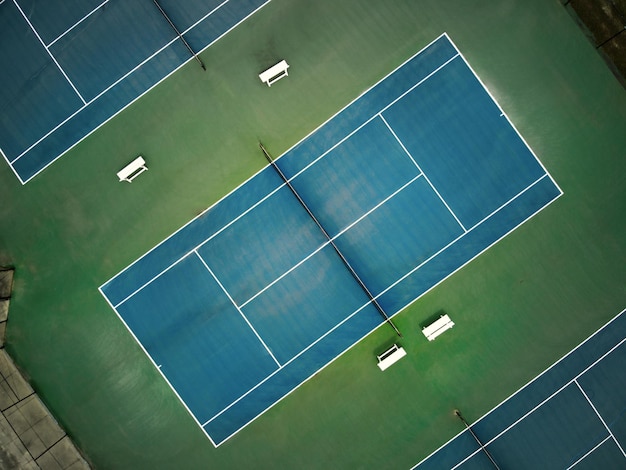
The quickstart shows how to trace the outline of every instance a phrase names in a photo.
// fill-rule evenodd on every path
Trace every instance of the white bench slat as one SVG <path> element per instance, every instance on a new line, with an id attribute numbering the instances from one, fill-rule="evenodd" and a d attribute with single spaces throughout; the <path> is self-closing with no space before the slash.
<path id="1" fill-rule="evenodd" d="M 393 346 L 383 353 L 377 357 L 379 363 L 377 364 L 381 371 L 385 370 L 402 358 L 406 356 L 406 352 L 403 348 L 398 346 L 395 343 Z"/>
<path id="2" fill-rule="evenodd" d="M 284 60 L 282 60 L 276 64 L 260 74 L 259 75 L 260 80 L 265 83 L 269 86 L 273 83 L 288 75 L 287 69 L 289 68 L 289 64 Z"/>
<path id="3" fill-rule="evenodd" d="M 434 322 L 421 330 L 429 341 L 432 341 L 441 334 L 454 326 L 454 322 L 451 320 L 447 314 L 441 315 L 439 319 Z"/>
<path id="4" fill-rule="evenodd" d="M 133 179 L 134 179 L 143 172 L 148 170 L 145 160 L 142 156 L 139 156 L 131 162 L 122 169 L 117 174 L 120 182 L 125 181 L 131 183 Z"/>

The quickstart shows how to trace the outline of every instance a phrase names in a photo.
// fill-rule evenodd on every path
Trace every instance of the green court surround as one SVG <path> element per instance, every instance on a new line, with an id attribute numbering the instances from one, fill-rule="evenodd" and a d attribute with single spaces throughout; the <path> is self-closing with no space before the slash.
<path id="1" fill-rule="evenodd" d="M 460 408 L 471 423 L 558 359 L 626 306 L 626 152 L 626 93 L 558 0 L 439 1 L 275 0 L 201 55 L 209 71 L 205 72 L 193 61 L 88 138 L 27 185 L 22 187 L 6 163 L 0 166 L 0 265 L 16 265 L 6 347 L 63 427 L 97 468 L 133 469 L 142 468 L 409 468 L 461 430 L 453 409 Z M 260 140 L 278 156 L 377 81 L 446 30 L 562 189 L 565 195 L 396 317 L 408 356 L 383 374 L 375 365 L 375 355 L 395 340 L 393 331 L 380 328 L 218 449 L 209 443 L 98 292 L 96 287 L 267 164 L 256 143 Z M 441 309 L 450 314 L 457 326 L 433 343 L 426 342 L 419 325 Z M 139 153 L 145 156 L 151 170 L 131 184 L 119 183 L 114 173 Z M 290 62 L 289 76 L 269 88 L 258 81 L 258 73 L 282 57 Z"/>

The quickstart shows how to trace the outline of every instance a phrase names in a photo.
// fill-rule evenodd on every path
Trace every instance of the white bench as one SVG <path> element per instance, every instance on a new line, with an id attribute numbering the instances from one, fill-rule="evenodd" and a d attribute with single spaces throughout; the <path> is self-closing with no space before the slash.
<path id="1" fill-rule="evenodd" d="M 134 160 L 127 165 L 121 170 L 117 174 L 120 182 L 125 181 L 131 183 L 133 179 L 134 179 L 143 172 L 148 170 L 146 163 L 143 157 L 139 156 Z"/>
<path id="2" fill-rule="evenodd" d="M 381 371 L 385 370 L 392 365 L 402 358 L 406 356 L 406 351 L 401 347 L 395 344 L 393 346 L 380 355 L 377 356 L 378 364 L 377 364 Z"/>
<path id="3" fill-rule="evenodd" d="M 273 83 L 288 75 L 287 69 L 290 68 L 288 64 L 285 60 L 281 60 L 281 61 L 263 72 L 259 76 L 260 80 L 265 83 L 269 86 Z"/>
<path id="4" fill-rule="evenodd" d="M 439 316 L 440 318 L 428 326 L 422 329 L 423 333 L 429 341 L 432 341 L 441 334 L 454 326 L 454 322 L 451 320 L 447 314 Z"/>

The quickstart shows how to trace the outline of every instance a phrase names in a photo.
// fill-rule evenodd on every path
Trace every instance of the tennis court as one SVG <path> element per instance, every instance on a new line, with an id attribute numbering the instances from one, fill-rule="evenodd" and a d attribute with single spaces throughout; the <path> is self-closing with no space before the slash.
<path id="1" fill-rule="evenodd" d="M 626 360 L 626 315 L 624 311 L 543 373 L 476 422 L 471 427 L 498 466 L 505 468 L 533 469 L 537 468 L 590 469 L 623 468 L 626 463 L 626 422 L 624 418 L 626 381 L 623 372 L 623 366 Z M 487 456 L 466 429 L 415 467 L 419 470 L 449 468 L 453 469 L 492 468 Z"/>
<path id="2" fill-rule="evenodd" d="M 103 294 L 215 446 L 222 443 L 372 331 L 387 322 L 373 301 L 390 318 L 560 196 L 561 191 L 449 39 L 444 33 L 275 161 L 290 185 L 270 165 L 100 287 Z M 328 240 L 288 187 L 294 188 L 332 240 Z M 366 288 L 361 287 L 334 249 L 335 244 Z"/>
<path id="3" fill-rule="evenodd" d="M 0 85 L 0 151 L 21 182 L 26 183 L 72 147 L 194 57 L 153 2 L 127 2 L 120 0 L 57 1 L 13 0 L 0 3 L 0 68 L 4 71 Z M 202 51 L 264 5 L 269 0 L 217 0 L 180 3 L 164 0 L 160 4 L 194 52 Z"/>

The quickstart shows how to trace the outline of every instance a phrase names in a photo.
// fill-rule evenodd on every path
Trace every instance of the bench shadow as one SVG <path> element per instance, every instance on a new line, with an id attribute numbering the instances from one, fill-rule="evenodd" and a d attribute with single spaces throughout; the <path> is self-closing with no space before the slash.
<path id="1" fill-rule="evenodd" d="M 436 312 L 428 317 L 423 321 L 419 323 L 420 330 L 430 325 L 440 318 L 441 316 L 446 314 L 446 312 L 442 309 L 441 309 Z"/>

